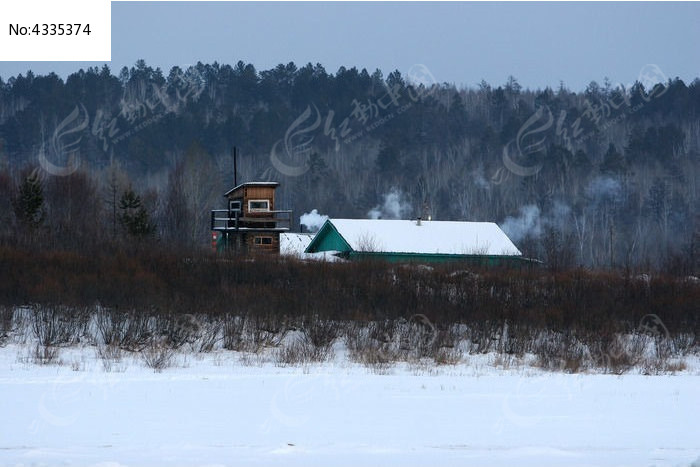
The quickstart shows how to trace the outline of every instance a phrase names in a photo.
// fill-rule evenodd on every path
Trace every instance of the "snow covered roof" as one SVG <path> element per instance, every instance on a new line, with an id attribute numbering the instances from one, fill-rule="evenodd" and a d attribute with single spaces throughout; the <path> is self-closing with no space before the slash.
<path id="1" fill-rule="evenodd" d="M 324 236 L 331 235 L 334 229 L 353 251 L 367 251 L 401 253 L 477 255 L 499 255 L 518 256 L 522 254 L 495 222 L 421 221 L 419 226 L 416 220 L 377 220 L 355 219 L 329 219 L 324 225 L 306 250 L 308 252 L 323 251 Z"/>
<path id="2" fill-rule="evenodd" d="M 228 191 L 223 196 L 227 196 L 236 190 L 242 187 L 247 186 L 259 186 L 276 187 L 280 185 L 280 182 L 269 181 L 267 182 L 246 182 L 238 185 Z"/>
<path id="3" fill-rule="evenodd" d="M 308 233 L 294 233 L 288 232 L 280 234 L 280 250 L 282 254 L 302 254 L 311 242 L 313 235 Z"/>
<path id="4" fill-rule="evenodd" d="M 315 253 L 306 253 L 305 250 L 311 242 L 314 235 L 310 233 L 295 233 L 288 232 L 280 234 L 280 253 L 283 255 L 289 255 L 297 257 L 301 259 L 308 259 L 332 261 L 337 261 L 340 259 L 334 256 L 335 251 L 327 251 Z"/>

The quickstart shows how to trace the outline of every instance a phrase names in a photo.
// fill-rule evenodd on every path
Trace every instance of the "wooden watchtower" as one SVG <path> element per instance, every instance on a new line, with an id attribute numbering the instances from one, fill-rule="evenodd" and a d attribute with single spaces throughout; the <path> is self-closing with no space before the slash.
<path id="1" fill-rule="evenodd" d="M 223 195 L 227 200 L 227 209 L 211 211 L 211 229 L 216 239 L 217 251 L 226 248 L 243 253 L 280 253 L 280 233 L 291 230 L 292 210 L 276 210 L 275 191 L 279 184 L 278 182 L 247 182 L 236 186 Z"/>

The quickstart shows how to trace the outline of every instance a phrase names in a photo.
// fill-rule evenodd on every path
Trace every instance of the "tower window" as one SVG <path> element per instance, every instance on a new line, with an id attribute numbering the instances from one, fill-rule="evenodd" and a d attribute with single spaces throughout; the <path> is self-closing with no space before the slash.
<path id="1" fill-rule="evenodd" d="M 248 203 L 248 210 L 252 212 L 268 211 L 270 210 L 269 205 L 269 200 L 249 200 Z"/>
<path id="2" fill-rule="evenodd" d="M 232 212 L 240 212 L 241 210 L 241 202 L 240 200 L 236 200 L 234 201 L 230 201 L 229 204 L 231 213 Z"/>

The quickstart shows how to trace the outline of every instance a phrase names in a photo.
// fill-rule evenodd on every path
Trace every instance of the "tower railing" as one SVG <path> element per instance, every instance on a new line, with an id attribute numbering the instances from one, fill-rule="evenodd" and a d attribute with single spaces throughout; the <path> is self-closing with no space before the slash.
<path id="1" fill-rule="evenodd" d="M 241 211 L 230 211 L 226 209 L 211 211 L 211 231 L 231 231 L 240 230 L 253 231 L 257 230 L 261 231 L 278 230 L 282 231 L 291 230 L 292 216 L 292 210 L 277 210 L 267 211 L 263 213 L 257 212 L 253 215 L 243 216 Z"/>

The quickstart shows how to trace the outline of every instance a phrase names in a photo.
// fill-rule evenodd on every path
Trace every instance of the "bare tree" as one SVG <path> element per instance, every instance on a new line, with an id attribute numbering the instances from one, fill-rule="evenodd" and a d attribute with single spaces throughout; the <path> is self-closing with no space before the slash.
<path id="1" fill-rule="evenodd" d="M 208 239 L 207 234 L 209 227 L 209 211 L 216 203 L 221 194 L 216 191 L 220 184 L 216 182 L 220 175 L 211 157 L 198 143 L 194 143 L 173 169 L 170 174 L 166 192 L 162 195 L 163 203 L 161 207 L 164 229 L 163 235 L 171 240 L 191 246 L 204 245 Z"/>

